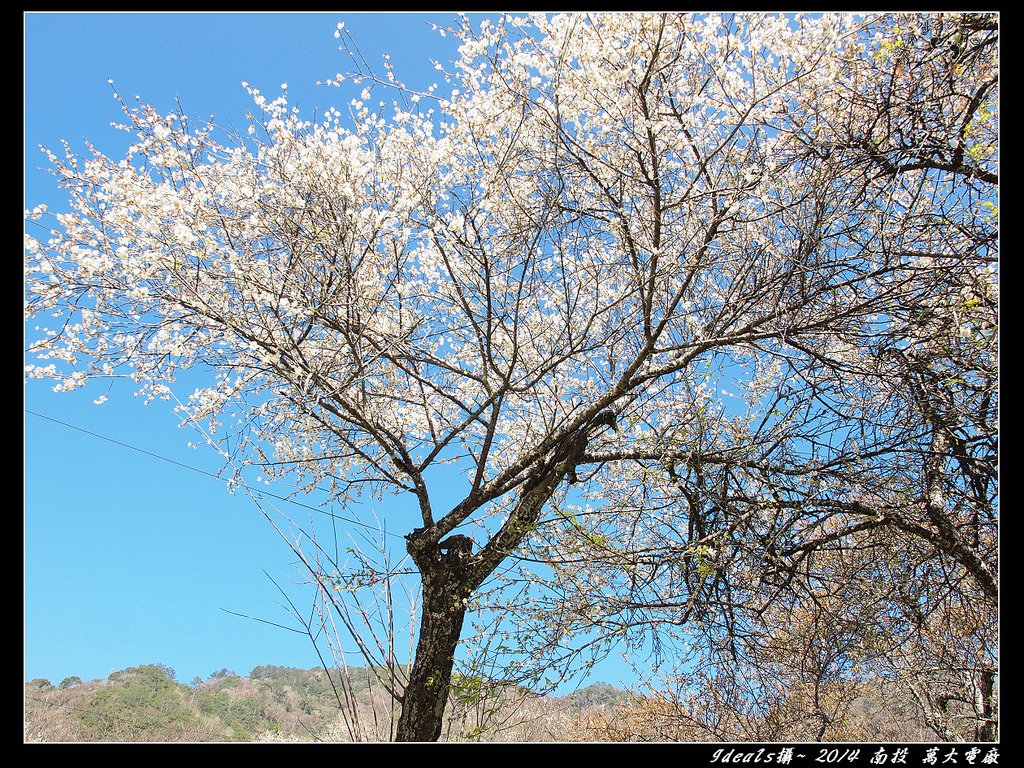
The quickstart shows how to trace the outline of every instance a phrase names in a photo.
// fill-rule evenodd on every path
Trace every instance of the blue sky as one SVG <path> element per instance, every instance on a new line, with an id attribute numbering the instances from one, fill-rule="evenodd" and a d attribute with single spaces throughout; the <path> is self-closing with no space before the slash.
<path id="1" fill-rule="evenodd" d="M 32 380 L 25 384 L 24 450 L 25 680 L 44 676 L 55 683 L 72 674 L 91 680 L 132 665 L 158 662 L 174 668 L 182 682 L 227 666 L 244 675 L 258 663 L 313 667 L 318 662 L 307 637 L 234 615 L 230 611 L 292 625 L 274 580 L 286 587 L 301 578 L 289 549 L 246 496 L 228 494 L 222 482 L 117 444 L 112 439 L 210 473 L 219 468 L 210 450 L 187 448 L 194 435 L 180 429 L 166 402 L 144 406 L 128 386 L 114 387 L 106 404 L 92 404 L 107 386 L 55 394 L 46 381 Z M 438 77 L 429 59 L 451 59 L 456 44 L 433 33 L 427 22 L 449 24 L 453 14 L 144 14 L 32 13 L 25 15 L 25 206 L 63 210 L 62 197 L 46 172 L 39 144 L 59 151 L 61 140 L 84 152 L 86 139 L 111 157 L 123 154 L 130 137 L 109 127 L 122 117 L 107 80 L 128 100 L 137 95 L 162 111 L 174 110 L 176 98 L 190 116 L 241 126 L 252 102 L 240 83 L 244 81 L 270 95 L 288 82 L 289 101 L 307 116 L 333 105 L 342 108 L 352 94 L 315 84 L 349 68 L 333 37 L 337 23 L 343 20 L 368 61 L 376 65 L 387 51 L 399 76 L 414 85 L 427 85 Z M 618 682 L 618 665 L 598 669 L 595 678 Z"/>

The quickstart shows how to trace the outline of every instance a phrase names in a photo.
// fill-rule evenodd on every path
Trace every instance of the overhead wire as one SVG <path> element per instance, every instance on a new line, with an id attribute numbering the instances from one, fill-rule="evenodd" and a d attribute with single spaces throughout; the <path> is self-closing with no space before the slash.
<path id="1" fill-rule="evenodd" d="M 224 480 L 220 475 L 108 436 L 33 410 L 26 408 L 25 413 L 44 419 L 59 425 L 168 463 L 220 481 Z M 302 507 L 338 520 L 379 532 L 377 527 L 363 521 L 348 517 L 263 489 L 253 488 L 240 478 L 238 482 L 251 493 L 272 498 Z M 402 538 L 399 534 L 384 531 L 385 535 Z"/>

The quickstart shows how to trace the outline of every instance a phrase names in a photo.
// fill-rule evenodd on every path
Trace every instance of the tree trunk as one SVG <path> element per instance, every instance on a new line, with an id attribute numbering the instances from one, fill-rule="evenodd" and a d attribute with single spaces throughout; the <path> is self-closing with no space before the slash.
<path id="1" fill-rule="evenodd" d="M 466 560 L 472 545 L 466 538 L 467 546 L 451 546 L 446 553 L 438 548 L 431 554 L 415 557 L 421 571 L 423 602 L 418 641 L 408 683 L 404 692 L 396 736 L 398 741 L 436 742 L 441 734 L 444 713 L 447 702 L 455 653 L 461 634 L 467 608 L 466 602 L 472 591 Z"/>
<path id="2" fill-rule="evenodd" d="M 995 669 L 984 669 L 981 673 L 980 695 L 981 701 L 981 719 L 975 733 L 976 741 L 983 742 L 995 742 L 998 737 L 998 717 L 995 711 L 994 691 L 995 679 Z"/>
<path id="3" fill-rule="evenodd" d="M 549 461 L 543 462 L 531 480 L 525 486 L 515 510 L 485 546 L 474 556 L 472 540 L 463 535 L 454 535 L 442 541 L 437 526 L 418 529 L 406 537 L 407 549 L 421 573 L 423 602 L 418 641 L 408 683 L 402 697 L 402 708 L 395 737 L 399 741 L 435 741 L 440 737 L 448 696 L 455 653 L 460 637 L 470 595 L 520 543 L 536 522 L 544 505 L 567 473 L 574 472 L 576 463 L 586 449 L 586 433 L 568 435 L 565 445 L 558 447 Z M 614 424 L 608 416 L 594 422 L 599 425 Z"/>

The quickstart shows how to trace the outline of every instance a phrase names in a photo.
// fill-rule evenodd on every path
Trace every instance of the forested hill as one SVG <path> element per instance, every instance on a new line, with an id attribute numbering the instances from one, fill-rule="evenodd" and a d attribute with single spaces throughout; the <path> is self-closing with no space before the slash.
<path id="1" fill-rule="evenodd" d="M 270 665 L 256 666 L 246 678 L 226 668 L 185 684 L 176 680 L 174 671 L 161 663 L 132 667 L 110 674 L 106 680 L 85 681 L 72 676 L 56 684 L 42 678 L 25 683 L 25 740 L 30 741 L 146 741 L 150 742 L 249 741 L 330 741 L 389 740 L 399 711 L 370 668 L 351 668 L 345 673 Z M 590 723 L 605 719 L 607 710 L 630 699 L 630 694 L 605 683 L 593 684 L 565 698 L 541 697 L 519 688 L 486 686 L 477 679 L 459 678 L 447 718 L 445 737 L 450 740 L 535 741 L 594 739 Z"/>
<path id="2" fill-rule="evenodd" d="M 261 665 L 243 677 L 226 668 L 186 684 L 176 680 L 175 670 L 161 664 L 148 664 L 113 672 L 104 680 L 85 681 L 73 676 L 56 683 L 41 678 L 25 682 L 24 739 L 31 742 L 98 742 L 375 741 L 394 740 L 398 707 L 370 668 L 350 668 L 345 671 Z M 455 676 L 441 738 L 447 741 L 721 741 L 713 702 L 641 695 L 604 683 L 594 683 L 566 697 L 541 696 L 519 686 L 486 684 L 478 678 Z M 874 742 L 933 741 L 936 734 L 928 729 L 925 714 L 912 698 L 885 691 L 881 680 L 868 680 L 842 697 L 827 690 L 836 713 L 835 731 L 843 741 Z M 758 727 L 774 727 L 783 741 L 811 741 L 813 728 L 820 727 L 802 690 L 793 688 L 785 704 L 759 713 Z"/>

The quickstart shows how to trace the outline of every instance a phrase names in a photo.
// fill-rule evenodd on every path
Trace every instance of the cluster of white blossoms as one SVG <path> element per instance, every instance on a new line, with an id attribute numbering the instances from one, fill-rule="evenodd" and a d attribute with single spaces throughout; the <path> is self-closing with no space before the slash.
<path id="1" fill-rule="evenodd" d="M 54 363 L 28 369 L 31 376 L 54 376 L 64 389 L 114 369 L 148 386 L 169 386 L 180 369 L 233 373 L 199 389 L 184 408 L 192 419 L 213 419 L 223 410 L 258 412 L 253 444 L 317 478 L 365 479 L 407 488 L 409 469 L 460 454 L 482 463 L 484 479 L 517 469 L 544 438 L 604 397 L 654 441 L 665 410 L 688 389 L 683 374 L 703 352 L 730 347 L 737 356 L 789 336 L 846 362 L 856 359 L 859 315 L 882 311 L 911 254 L 954 252 L 956 244 L 902 225 L 920 220 L 947 181 L 924 170 L 875 179 L 828 159 L 853 155 L 850 137 L 872 130 L 875 84 L 893 69 L 887 53 L 908 32 L 892 22 L 832 14 L 802 18 L 768 14 L 538 14 L 463 27 L 449 95 L 371 109 L 371 92 L 311 124 L 288 104 L 286 86 L 272 99 L 248 85 L 255 113 L 243 137 L 227 137 L 148 107 L 124 105 L 127 126 L 138 138 L 122 161 L 91 150 L 86 158 L 49 156 L 70 197 L 71 212 L 54 218 L 39 208 L 30 217 L 53 228 L 26 241 L 28 315 L 55 315 L 60 331 L 33 340 L 31 354 Z M 990 169 L 997 116 L 979 107 L 969 162 Z M 760 367 L 751 403 L 778 387 L 783 367 Z M 957 89 L 941 103 L 954 113 Z M 270 473 L 296 471 L 284 462 Z"/>

